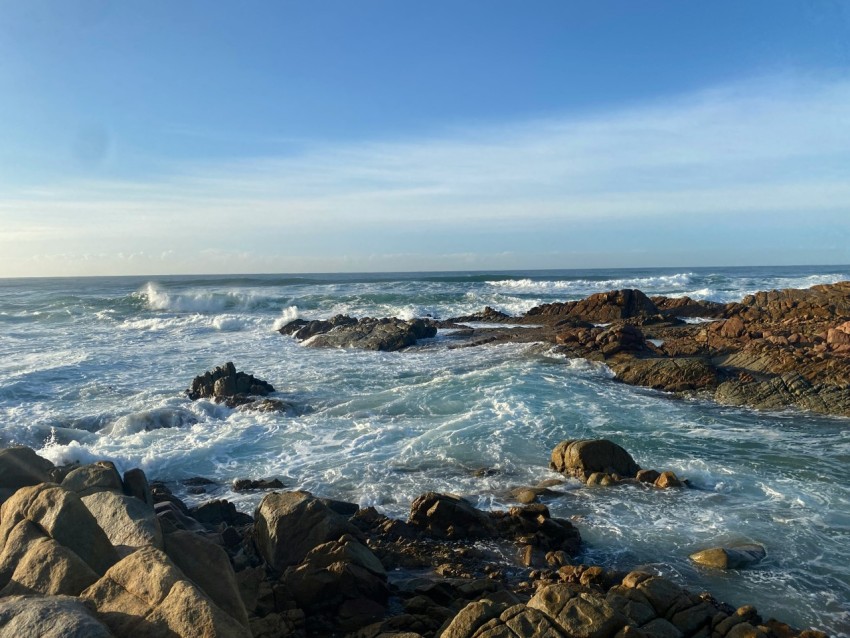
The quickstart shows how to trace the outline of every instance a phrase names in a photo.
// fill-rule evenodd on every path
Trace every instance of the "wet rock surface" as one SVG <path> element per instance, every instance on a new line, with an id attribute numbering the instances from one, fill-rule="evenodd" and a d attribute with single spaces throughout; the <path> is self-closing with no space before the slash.
<path id="1" fill-rule="evenodd" d="M 639 638 L 648 636 L 698 638 L 822 638 L 820 631 L 800 631 L 773 619 L 764 620 L 753 607 L 730 608 L 706 594 L 693 594 L 672 581 L 651 573 L 610 571 L 597 566 L 572 564 L 581 545 L 580 534 L 571 522 L 551 517 L 546 506 L 537 502 L 503 511 L 483 512 L 458 496 L 427 492 L 412 503 L 408 521 L 387 518 L 371 508 L 316 497 L 307 492 L 274 492 L 266 495 L 252 518 L 221 499 L 189 508 L 159 483 L 149 483 L 141 470 L 128 470 L 122 479 L 112 464 L 101 462 L 73 467 L 64 474 L 67 484 L 42 483 L 21 487 L 0 507 L 0 636 L 150 636 L 295 637 L 345 635 L 352 638 L 535 637 Z M 572 442 L 558 446 L 562 469 L 591 477 L 608 469 L 655 482 L 666 474 L 638 468 L 626 451 L 609 441 Z M 738 551 L 753 558 L 760 546 L 707 549 L 708 554 L 724 552 L 730 569 Z M 43 461 L 36 461 L 43 472 L 55 470 Z M 159 529 L 158 537 L 143 531 Z"/>
<path id="2" fill-rule="evenodd" d="M 396 318 L 387 318 L 379 319 L 367 317 L 358 319 L 343 315 L 338 315 L 326 321 L 306 321 L 299 318 L 280 328 L 281 334 L 288 335 L 312 347 L 354 348 L 377 351 L 397 351 L 416 344 L 418 340 L 434 337 L 438 330 L 433 323 L 422 319 L 404 320 Z"/>
<path id="3" fill-rule="evenodd" d="M 186 391 L 186 395 L 192 400 L 196 400 L 204 398 L 224 403 L 230 407 L 243 407 L 256 404 L 258 409 L 263 410 L 271 408 L 285 410 L 288 406 L 281 401 L 279 405 L 271 400 L 259 400 L 258 397 L 263 397 L 275 391 L 274 387 L 269 383 L 244 372 L 238 371 L 232 361 L 196 377 Z"/>

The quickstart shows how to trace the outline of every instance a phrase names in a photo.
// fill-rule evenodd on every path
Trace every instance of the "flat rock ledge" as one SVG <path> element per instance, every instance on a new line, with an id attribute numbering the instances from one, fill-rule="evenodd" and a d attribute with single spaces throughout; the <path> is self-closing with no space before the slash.
<path id="1" fill-rule="evenodd" d="M 0 636 L 152 638 L 156 637 L 253 638 L 332 636 L 355 638 L 647 638 L 827 638 L 821 631 L 796 629 L 778 621 L 762 618 L 752 606 L 732 608 L 703 593 L 697 595 L 658 575 L 636 571 L 625 573 L 574 563 L 582 540 L 571 522 L 551 517 L 545 505 L 533 504 L 499 512 L 482 512 L 458 496 L 428 492 L 414 501 L 407 521 L 389 519 L 371 508 L 315 497 L 307 491 L 268 492 L 251 517 L 221 499 L 191 509 L 160 485 L 152 488 L 139 468 L 120 474 L 111 462 L 56 467 L 26 447 L 0 451 Z"/>
<path id="2" fill-rule="evenodd" d="M 346 315 L 338 315 L 328 320 L 309 320 L 297 319 L 280 328 L 279 332 L 284 335 L 288 335 L 311 347 L 353 348 L 376 351 L 397 351 L 415 345 L 418 340 L 435 337 L 438 329 L 433 323 L 422 319 L 404 320 L 396 318 L 353 318 Z"/>

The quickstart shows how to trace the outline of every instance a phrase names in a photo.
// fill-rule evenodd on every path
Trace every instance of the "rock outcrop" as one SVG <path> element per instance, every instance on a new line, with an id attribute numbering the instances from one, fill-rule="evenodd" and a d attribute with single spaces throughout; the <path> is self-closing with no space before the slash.
<path id="1" fill-rule="evenodd" d="M 703 566 L 721 569 L 738 569 L 750 566 L 761 561 L 767 555 L 764 546 L 753 544 L 745 544 L 732 547 L 715 547 L 696 552 L 690 555 L 690 559 Z"/>
<path id="2" fill-rule="evenodd" d="M 356 319 L 341 314 L 327 321 L 307 321 L 298 319 L 282 327 L 279 331 L 285 335 L 289 335 L 311 347 L 324 347 L 355 348 L 376 351 L 397 351 L 416 344 L 419 339 L 431 338 L 436 335 L 437 327 L 432 323 L 422 319 L 404 320 L 396 318 L 377 319 L 368 317 Z"/>
<path id="3" fill-rule="evenodd" d="M 186 395 L 192 400 L 206 398 L 225 403 L 230 407 L 235 407 L 252 403 L 257 401 L 257 397 L 263 397 L 275 391 L 274 387 L 269 383 L 244 372 L 238 372 L 231 361 L 223 365 L 196 377 L 192 382 L 190 388 L 186 390 Z"/>

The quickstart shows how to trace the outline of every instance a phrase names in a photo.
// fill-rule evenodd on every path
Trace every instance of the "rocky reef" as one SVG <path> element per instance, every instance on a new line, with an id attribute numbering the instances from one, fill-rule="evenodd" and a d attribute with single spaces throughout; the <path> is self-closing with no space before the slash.
<path id="1" fill-rule="evenodd" d="M 655 573 L 613 571 L 576 563 L 582 540 L 571 521 L 553 518 L 545 504 L 532 503 L 497 512 L 483 512 L 455 494 L 426 493 L 413 501 L 407 521 L 386 518 L 374 509 L 317 497 L 305 491 L 272 491 L 265 494 L 252 516 L 237 511 L 233 504 L 219 499 L 190 509 L 163 484 L 150 483 L 139 468 L 120 474 L 111 462 L 55 467 L 28 448 L 0 450 L 0 635 L 94 637 L 214 637 L 349 636 L 353 638 L 515 638 L 519 637 L 644 638 L 825 638 L 821 631 L 795 629 L 779 621 L 762 617 L 752 606 L 733 608 L 704 593 L 694 593 Z M 563 473 L 588 479 L 600 471 L 623 480 L 642 472 L 628 453 L 611 441 L 563 441 L 551 455 Z M 702 553 L 714 567 L 731 568 L 759 558 L 764 548 L 749 546 L 736 549 L 713 548 Z"/>
<path id="2" fill-rule="evenodd" d="M 548 344 L 565 356 L 603 362 L 624 383 L 676 393 L 701 394 L 724 404 L 770 409 L 792 407 L 835 415 L 850 416 L 850 281 L 804 289 L 777 290 L 750 295 L 737 303 L 724 304 L 687 298 L 648 297 L 639 290 L 626 289 L 594 294 L 582 300 L 541 305 L 515 318 L 488 307 L 479 313 L 445 320 L 356 319 L 341 315 L 326 321 L 295 320 L 282 328 L 280 332 L 312 346 L 352 347 L 373 350 L 397 350 L 415 346 L 420 339 L 434 336 L 438 328 L 451 329 L 445 347 L 459 348 L 509 342 L 537 342 Z"/>

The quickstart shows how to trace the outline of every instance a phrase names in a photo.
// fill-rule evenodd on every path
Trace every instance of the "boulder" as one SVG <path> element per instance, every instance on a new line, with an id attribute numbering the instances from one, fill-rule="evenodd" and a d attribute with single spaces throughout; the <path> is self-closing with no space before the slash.
<path id="1" fill-rule="evenodd" d="M 300 608 L 309 614 L 329 614 L 341 621 L 341 611 L 345 606 L 346 623 L 343 629 L 351 630 L 377 620 L 382 616 L 388 596 L 387 575 L 381 563 L 369 549 L 351 536 L 345 535 L 338 540 L 320 545 L 311 550 L 299 566 L 287 568 L 282 580 Z"/>
<path id="2" fill-rule="evenodd" d="M 61 483 L 62 487 L 76 493 L 81 497 L 101 491 L 112 491 L 122 493 L 124 488 L 121 478 L 113 463 L 106 461 L 99 461 L 95 463 L 81 466 L 68 473 Z"/>
<path id="3" fill-rule="evenodd" d="M 77 555 L 97 574 L 102 574 L 118 560 L 118 555 L 105 533 L 78 495 L 59 486 L 45 483 L 36 486 L 20 488 L 0 509 L 0 546 L 6 547 L 13 529 L 21 522 L 27 520 L 33 522 L 48 536 Z"/>
<path id="4" fill-rule="evenodd" d="M 0 596 L 37 594 L 48 595 L 78 595 L 87 587 L 97 580 L 99 576 L 75 553 L 47 536 L 40 527 L 28 520 L 22 520 L 13 529 L 9 535 L 0 557 Z"/>
<path id="5" fill-rule="evenodd" d="M 684 485 L 682 481 L 678 478 L 674 472 L 670 471 L 663 471 L 654 482 L 654 486 L 662 489 L 683 487 Z"/>
<path id="6" fill-rule="evenodd" d="M 235 504 L 223 499 L 206 502 L 188 511 L 190 515 L 209 529 L 217 529 L 224 525 L 236 526 L 247 525 L 253 522 L 250 516 L 237 510 Z"/>
<path id="7" fill-rule="evenodd" d="M 756 544 L 747 544 L 731 547 L 715 547 L 699 551 L 690 555 L 690 559 L 700 565 L 720 569 L 736 569 L 745 568 L 762 560 L 766 555 L 766 551 L 763 546 Z"/>
<path id="8" fill-rule="evenodd" d="M 489 518 L 485 513 L 478 510 L 462 498 L 452 495 L 430 492 L 420 496 L 412 503 L 408 523 L 427 534 L 441 538 L 457 539 L 462 538 L 478 538 L 488 536 L 493 533 L 493 526 Z"/>
<path id="9" fill-rule="evenodd" d="M 528 607 L 540 610 L 556 621 L 565 634 L 573 638 L 611 638 L 629 622 L 625 616 L 616 610 L 602 598 L 579 590 L 570 585 L 551 585 L 540 588 L 528 603 Z"/>
<path id="10" fill-rule="evenodd" d="M 222 548 L 198 534 L 187 531 L 177 531 L 164 536 L 165 552 L 174 563 L 189 579 L 196 584 L 223 610 L 247 628 L 249 625 L 247 612 L 241 596 L 239 586 L 228 556 Z"/>
<path id="11" fill-rule="evenodd" d="M 472 638 L 481 627 L 490 620 L 498 618 L 507 607 L 502 604 L 498 604 L 486 599 L 467 604 L 451 621 L 442 633 L 440 638 Z"/>
<path id="12" fill-rule="evenodd" d="M 317 546 L 339 538 L 345 534 L 358 534 L 356 528 L 345 518 L 335 513 L 308 492 L 296 491 L 267 494 L 260 503 L 255 512 L 255 540 L 259 553 L 269 566 L 281 572 L 287 567 L 301 563 L 310 551 Z"/>
<path id="13" fill-rule="evenodd" d="M 605 439 L 591 439 L 589 440 L 569 440 L 559 443 L 552 452 L 550 466 L 555 470 L 585 481 L 593 474 L 598 472 L 630 478 L 635 476 L 640 469 L 628 452 L 617 444 Z"/>
<path id="14" fill-rule="evenodd" d="M 120 555 L 125 555 L 137 548 L 150 545 L 162 550 L 163 544 L 161 528 L 153 507 L 134 497 L 109 491 L 100 491 L 81 498 L 84 504 L 94 517 Z"/>
<path id="15" fill-rule="evenodd" d="M 86 604 L 79 599 L 67 596 L 13 596 L 0 599 L 0 638 L 113 638 L 113 635 L 105 625 L 98 620 Z"/>
<path id="16" fill-rule="evenodd" d="M 0 503 L 20 488 L 50 481 L 49 471 L 55 466 L 49 461 L 39 456 L 31 449 L 27 447 L 11 447 L 0 450 Z"/>
<path id="17" fill-rule="evenodd" d="M 285 487 L 283 483 L 278 479 L 238 479 L 233 482 L 232 487 L 233 491 L 243 491 L 262 490 L 281 489 Z"/>
<path id="18" fill-rule="evenodd" d="M 129 555 L 117 563 L 100 579 L 82 593 L 82 597 L 95 605 L 99 617 L 116 636 L 132 636 L 136 638 L 156 638 L 162 636 L 202 637 L 225 636 L 236 638 L 250 638 L 250 631 L 220 608 L 195 584 L 186 577 L 163 552 L 152 547 L 145 547 Z"/>
<path id="19" fill-rule="evenodd" d="M 203 374 L 195 377 L 186 393 L 189 398 L 193 400 L 207 398 L 222 402 L 238 404 L 240 397 L 255 396 L 264 396 L 275 391 L 274 387 L 269 383 L 244 372 L 238 372 L 232 362 L 227 363 Z"/>
<path id="20" fill-rule="evenodd" d="M 123 480 L 124 490 L 127 495 L 135 497 L 151 506 L 154 505 L 153 495 L 145 474 L 140 468 L 133 468 L 124 473 Z"/>

